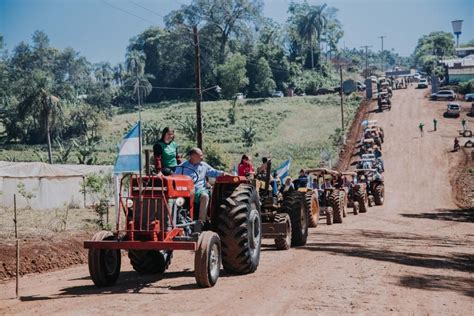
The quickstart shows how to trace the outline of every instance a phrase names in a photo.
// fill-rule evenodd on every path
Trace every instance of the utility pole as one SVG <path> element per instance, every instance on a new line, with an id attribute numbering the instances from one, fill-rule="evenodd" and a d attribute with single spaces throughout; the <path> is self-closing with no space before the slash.
<path id="1" fill-rule="evenodd" d="M 341 117 L 341 130 L 343 134 L 343 144 L 345 144 L 345 136 L 344 125 L 344 121 L 343 102 L 343 85 L 342 68 L 342 64 L 339 65 L 340 69 L 340 95 Z"/>
<path id="2" fill-rule="evenodd" d="M 202 120 L 201 102 L 202 100 L 201 82 L 200 65 L 200 55 L 199 40 L 197 26 L 193 26 L 193 36 L 195 51 L 195 66 L 196 88 L 196 125 L 197 147 L 203 150 Z"/>
<path id="3" fill-rule="evenodd" d="M 381 37 L 381 68 L 382 72 L 384 71 L 383 66 L 384 59 L 383 56 L 383 50 L 384 52 L 383 43 L 383 39 L 387 36 L 379 36 L 380 39 Z"/>
<path id="4" fill-rule="evenodd" d="M 368 75 L 368 48 L 373 46 L 366 45 L 360 47 L 365 48 L 365 58 L 366 68 L 365 75 L 366 73 L 365 77 L 367 80 Z"/>

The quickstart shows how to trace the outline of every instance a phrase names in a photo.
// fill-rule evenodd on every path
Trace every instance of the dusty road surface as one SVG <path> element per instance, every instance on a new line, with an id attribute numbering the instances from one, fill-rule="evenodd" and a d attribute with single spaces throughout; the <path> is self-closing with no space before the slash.
<path id="1" fill-rule="evenodd" d="M 307 246 L 285 251 L 275 251 L 267 239 L 257 273 L 244 276 L 222 275 L 215 287 L 210 289 L 197 289 L 193 275 L 193 258 L 190 252 L 176 252 L 173 263 L 165 276 L 143 277 L 133 272 L 125 257 L 121 276 L 116 286 L 106 289 L 97 289 L 91 283 L 86 264 L 60 271 L 23 277 L 21 281 L 21 299 L 14 299 L 14 282 L 0 284 L 0 314 L 106 314 L 132 312 L 151 314 L 191 313 L 196 314 L 361 314 L 472 315 L 474 310 L 473 249 L 474 234 L 472 213 L 457 210 L 452 198 L 448 171 L 451 164 L 455 164 L 461 153 L 450 153 L 449 149 L 460 121 L 440 118 L 446 102 L 430 102 L 422 97 L 428 91 L 411 89 L 394 91 L 392 112 L 370 114 L 385 128 L 386 140 L 383 149 L 386 167 L 386 205 L 369 209 L 367 214 L 349 215 L 343 224 L 327 226 L 321 222 L 318 228 L 312 229 Z M 436 116 L 440 122 L 438 132 L 431 132 L 431 119 Z M 425 135 L 421 138 L 417 126 L 421 121 L 425 122 Z"/>

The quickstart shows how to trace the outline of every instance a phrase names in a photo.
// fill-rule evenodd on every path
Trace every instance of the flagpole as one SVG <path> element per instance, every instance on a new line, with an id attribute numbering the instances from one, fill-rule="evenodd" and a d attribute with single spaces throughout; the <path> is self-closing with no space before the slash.
<path id="1" fill-rule="evenodd" d="M 143 202 L 142 193 L 142 137 L 141 110 L 140 93 L 139 89 L 140 89 L 139 83 L 137 81 L 137 97 L 138 105 L 139 125 L 139 194 L 140 208 L 142 208 L 142 200 Z"/>

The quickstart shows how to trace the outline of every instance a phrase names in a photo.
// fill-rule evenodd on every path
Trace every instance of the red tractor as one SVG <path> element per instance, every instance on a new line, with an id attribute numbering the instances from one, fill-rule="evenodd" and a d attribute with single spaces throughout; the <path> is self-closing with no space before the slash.
<path id="1" fill-rule="evenodd" d="M 255 272 L 259 264 L 262 233 L 259 197 L 254 185 L 245 177 L 229 176 L 218 177 L 213 188 L 208 213 L 211 225 L 203 229 L 197 219 L 198 214 L 194 199 L 194 184 L 191 177 L 183 175 L 148 175 L 141 177 L 137 175 L 128 175 L 121 179 L 119 198 L 119 209 L 115 232 L 103 231 L 96 233 L 91 241 L 84 241 L 84 247 L 89 249 L 88 259 L 90 275 L 95 285 L 100 287 L 113 285 L 119 277 L 121 262 L 121 250 L 127 250 L 131 264 L 138 273 L 147 274 L 162 273 L 168 268 L 174 250 L 195 250 L 194 265 L 196 283 L 202 287 L 212 287 L 217 281 L 222 265 L 227 272 L 238 274 L 245 274 Z"/>

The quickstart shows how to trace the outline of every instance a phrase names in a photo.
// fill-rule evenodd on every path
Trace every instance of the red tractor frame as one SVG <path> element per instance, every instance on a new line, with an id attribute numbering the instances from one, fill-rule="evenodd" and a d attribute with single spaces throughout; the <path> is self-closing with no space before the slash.
<path id="1" fill-rule="evenodd" d="M 191 177 L 183 175 L 147 175 L 141 177 L 137 175 L 127 175 L 121 179 L 119 195 L 119 208 L 115 232 L 107 231 L 98 232 L 91 240 L 84 242 L 84 247 L 89 249 L 88 261 L 90 274 L 93 281 L 98 287 L 114 285 L 119 276 L 121 263 L 121 250 L 127 250 L 131 264 L 137 272 L 146 274 L 163 273 L 169 266 L 174 250 L 195 250 L 194 266 L 196 283 L 202 287 L 211 287 L 217 282 L 222 264 L 226 271 L 237 274 L 253 273 L 259 264 L 261 241 L 261 223 L 259 198 L 254 186 L 245 177 L 229 176 L 218 177 L 212 190 L 210 205 L 208 211 L 211 225 L 203 230 L 197 218 L 194 200 L 194 184 Z"/>

